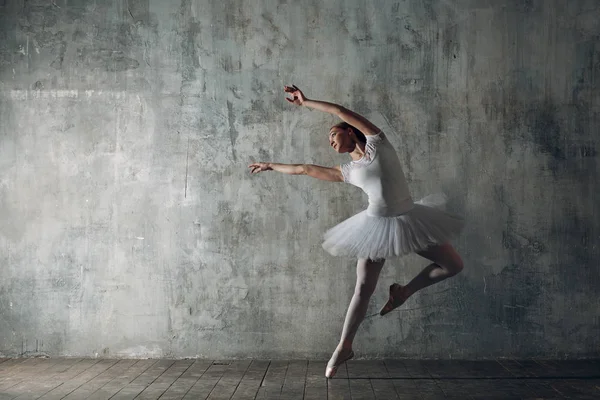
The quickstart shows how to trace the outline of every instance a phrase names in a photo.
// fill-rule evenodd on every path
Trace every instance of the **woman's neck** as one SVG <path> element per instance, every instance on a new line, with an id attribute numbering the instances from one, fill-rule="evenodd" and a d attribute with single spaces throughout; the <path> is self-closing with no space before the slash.
<path id="1" fill-rule="evenodd" d="M 354 150 L 350 153 L 350 155 L 353 161 L 357 161 L 364 157 L 365 151 L 365 143 L 359 142 L 355 142 L 355 146 Z"/>

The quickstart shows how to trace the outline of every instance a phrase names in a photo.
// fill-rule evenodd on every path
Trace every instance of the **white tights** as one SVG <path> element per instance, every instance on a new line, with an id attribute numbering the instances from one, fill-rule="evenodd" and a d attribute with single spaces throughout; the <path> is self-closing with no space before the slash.
<path id="1" fill-rule="evenodd" d="M 340 343 L 344 347 L 351 346 L 357 331 L 366 314 L 370 299 L 376 288 L 379 276 L 385 261 L 386 260 L 379 260 L 375 261 L 366 259 L 359 259 L 357 263 L 357 280 L 354 293 L 347 311 L 341 338 Z"/>
<path id="2" fill-rule="evenodd" d="M 357 280 L 354 293 L 347 311 L 340 342 L 330 361 L 334 363 L 342 351 L 351 349 L 354 338 L 358 329 L 366 314 L 371 296 L 376 288 L 379 276 L 385 261 L 381 260 L 359 259 L 357 263 Z M 406 299 L 419 290 L 453 276 L 462 271 L 463 267 L 462 259 L 449 243 L 441 244 L 416 253 L 433 262 L 426 267 L 404 287 Z"/>

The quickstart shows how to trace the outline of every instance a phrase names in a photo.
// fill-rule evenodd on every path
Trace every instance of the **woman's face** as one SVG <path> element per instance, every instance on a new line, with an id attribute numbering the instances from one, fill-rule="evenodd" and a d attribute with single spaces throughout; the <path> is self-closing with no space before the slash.
<path id="1" fill-rule="evenodd" d="M 337 127 L 335 127 L 330 130 L 329 135 L 329 139 L 330 145 L 336 152 L 340 153 L 344 153 L 353 151 L 354 146 L 352 145 L 354 144 L 350 137 L 350 129 L 344 129 Z"/>

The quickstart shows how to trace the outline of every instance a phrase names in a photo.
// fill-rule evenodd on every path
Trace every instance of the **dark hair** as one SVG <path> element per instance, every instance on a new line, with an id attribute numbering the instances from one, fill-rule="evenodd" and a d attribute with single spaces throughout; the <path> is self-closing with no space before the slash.
<path id="1" fill-rule="evenodd" d="M 366 143 L 366 136 L 358 129 L 352 125 L 347 123 L 348 122 L 341 122 L 337 124 L 336 124 L 330 128 L 330 132 L 332 128 L 337 128 L 346 129 L 351 128 L 354 132 L 359 140 L 363 143 Z"/>

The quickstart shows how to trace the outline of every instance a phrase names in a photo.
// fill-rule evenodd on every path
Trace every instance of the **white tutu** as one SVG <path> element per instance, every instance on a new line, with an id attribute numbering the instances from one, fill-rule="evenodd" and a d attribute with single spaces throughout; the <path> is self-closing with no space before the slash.
<path id="1" fill-rule="evenodd" d="M 442 244 L 459 234 L 464 225 L 462 218 L 443 211 L 446 201 L 445 195 L 435 194 L 414 202 L 414 208 L 399 216 L 387 217 L 369 216 L 365 210 L 345 220 L 327 231 L 324 236 L 323 248 L 334 256 L 347 256 L 355 258 L 384 259 L 395 257 L 421 250 L 435 244 Z"/>

